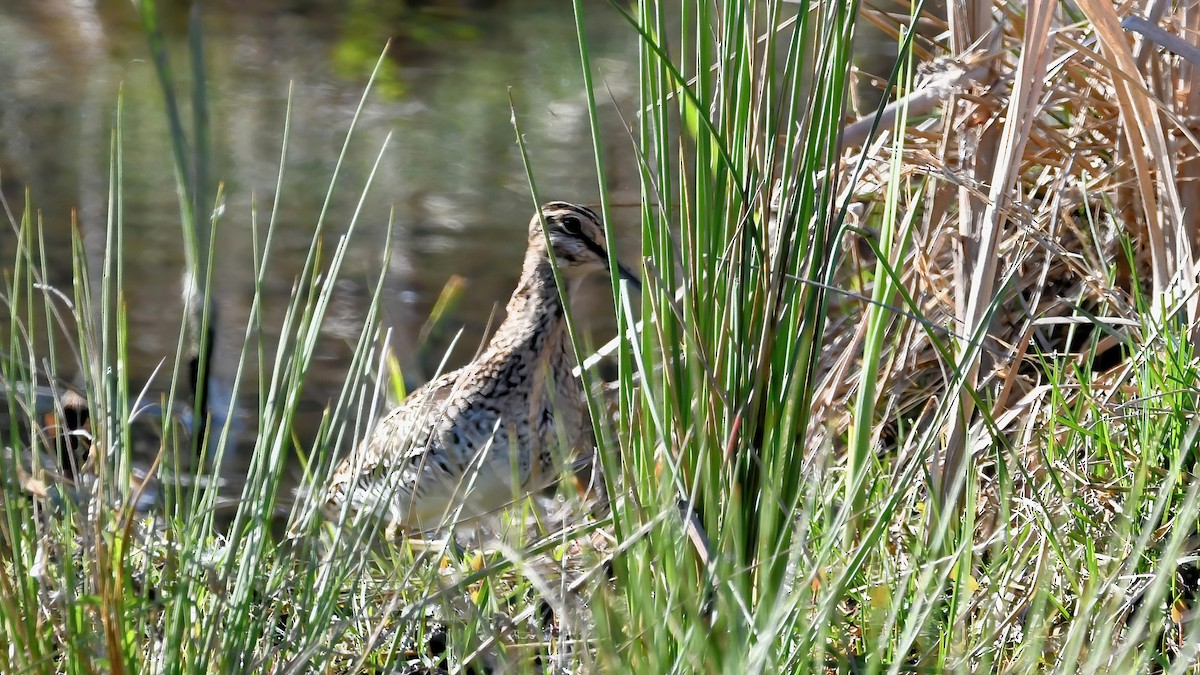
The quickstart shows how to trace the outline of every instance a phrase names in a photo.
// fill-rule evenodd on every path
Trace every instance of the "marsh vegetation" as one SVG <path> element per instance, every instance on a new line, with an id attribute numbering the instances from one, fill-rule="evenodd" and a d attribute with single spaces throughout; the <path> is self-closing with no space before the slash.
<path id="1" fill-rule="evenodd" d="M 10 318 L 0 344 L 6 419 L 0 500 L 0 662 L 4 671 L 525 672 L 1190 672 L 1197 659 L 1198 400 L 1196 171 L 1196 7 L 1151 2 L 1144 17 L 1107 2 L 950 3 L 949 14 L 924 6 L 783 2 L 573 3 L 574 28 L 552 36 L 579 49 L 576 162 L 595 168 L 594 210 L 634 231 L 643 290 L 636 296 L 613 275 L 606 294 L 616 333 L 609 384 L 585 368 L 611 510 L 593 514 L 560 495 L 564 524 L 532 523 L 520 504 L 497 522 L 489 545 L 418 551 L 374 520 L 314 508 L 333 466 L 368 430 L 382 403 L 403 397 L 406 379 L 382 310 L 399 236 L 383 235 L 362 248 L 365 196 L 389 189 L 378 172 L 391 140 L 383 133 L 367 156 L 354 144 L 390 56 L 380 56 L 344 125 L 340 154 L 312 211 L 308 242 L 282 282 L 277 261 L 290 158 L 305 152 L 294 101 L 283 106 L 270 198 L 234 196 L 211 163 L 202 22 L 193 14 L 182 49 L 167 48 L 154 2 L 136 3 L 164 115 L 188 285 L 173 356 L 155 369 L 166 385 L 145 389 L 132 364 L 130 219 L 127 99 L 151 90 L 114 94 L 101 237 L 47 246 L 47 223 L 29 196 L 7 200 L 3 300 Z M 202 358 L 211 344 L 218 242 L 234 224 L 251 251 L 245 312 L 218 318 L 238 339 L 222 346 L 230 405 L 201 405 L 200 425 L 178 412 L 215 388 Z M 320 341 L 349 275 L 361 286 L 362 312 L 319 413 L 303 407 Z M 513 82 L 509 157 L 529 206 L 561 196 L 526 128 L 538 103 Z M 867 25 L 889 37 L 895 67 L 869 76 L 855 64 Z M 595 15 L 637 47 L 622 67 L 596 52 Z M 612 95 L 605 74 L 620 66 L 633 73 L 630 100 Z M 635 196 L 608 190 L 615 174 L 636 177 Z M 52 279 L 53 257 L 69 254 L 70 279 Z M 68 387 L 79 392 L 89 419 L 72 418 Z M 329 213 L 339 199 L 356 206 L 335 223 Z M 456 290 L 430 308 L 436 325 Z"/>

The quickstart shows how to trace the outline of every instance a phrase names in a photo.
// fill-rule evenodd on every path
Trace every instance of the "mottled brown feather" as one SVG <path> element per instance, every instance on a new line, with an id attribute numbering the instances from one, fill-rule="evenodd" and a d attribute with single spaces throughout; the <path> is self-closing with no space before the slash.
<path id="1" fill-rule="evenodd" d="M 591 452 L 591 429 L 580 380 L 571 373 L 577 362 L 569 338 L 540 220 L 536 215 L 530 223 L 522 276 L 507 306 L 507 316 L 481 355 L 469 365 L 439 377 L 413 392 L 403 403 L 380 420 L 367 439 L 337 467 L 328 495 L 328 503 L 337 507 L 348 501 L 354 510 L 377 509 L 391 522 L 410 532 L 434 531 L 457 515 L 462 521 L 497 511 L 521 495 L 543 489 L 557 477 L 558 458 L 575 451 Z M 592 210 L 563 202 L 550 202 L 541 208 L 562 279 L 571 284 L 591 272 L 605 270 L 609 263 L 602 225 Z"/>

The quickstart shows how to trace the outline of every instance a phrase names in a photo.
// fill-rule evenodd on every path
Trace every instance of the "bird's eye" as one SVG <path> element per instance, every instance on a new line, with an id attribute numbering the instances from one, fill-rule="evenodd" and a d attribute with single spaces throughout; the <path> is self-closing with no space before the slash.
<path id="1" fill-rule="evenodd" d="M 563 229 L 569 234 L 578 235 L 582 234 L 582 223 L 576 216 L 566 216 L 561 221 Z"/>

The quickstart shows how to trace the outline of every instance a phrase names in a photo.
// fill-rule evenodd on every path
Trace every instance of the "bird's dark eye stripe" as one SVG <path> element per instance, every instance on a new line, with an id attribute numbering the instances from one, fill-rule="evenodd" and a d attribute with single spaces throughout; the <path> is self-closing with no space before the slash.
<path id="1" fill-rule="evenodd" d="M 572 215 L 567 215 L 562 218 L 563 227 L 565 231 L 575 236 L 584 243 L 586 247 L 603 260 L 608 260 L 607 252 L 582 231 L 582 224 L 576 216 Z M 594 212 L 586 207 L 576 205 L 573 209 L 575 212 L 587 215 L 591 219 L 593 223 L 598 225 L 600 221 Z M 574 228 L 567 224 L 573 221 Z"/>
<path id="2" fill-rule="evenodd" d="M 585 246 L 601 259 L 607 261 L 608 257 L 607 253 L 604 249 L 589 238 L 585 236 L 580 236 L 579 238 L 585 245 Z"/>
<path id="3" fill-rule="evenodd" d="M 596 223 L 600 223 L 600 219 L 596 212 L 585 206 L 558 201 L 559 202 L 549 202 L 542 207 L 548 219 L 550 216 L 549 209 L 564 211 L 568 213 L 581 214 Z"/>
<path id="4" fill-rule="evenodd" d="M 598 215 L 588 207 L 581 206 L 577 206 L 578 210 L 586 215 L 595 222 L 599 223 L 600 219 Z"/>

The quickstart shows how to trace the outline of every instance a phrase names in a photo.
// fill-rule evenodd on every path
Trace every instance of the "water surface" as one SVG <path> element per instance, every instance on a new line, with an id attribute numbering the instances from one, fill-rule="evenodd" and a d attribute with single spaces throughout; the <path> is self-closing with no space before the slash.
<path id="1" fill-rule="evenodd" d="M 430 376 L 459 327 L 463 334 L 448 363 L 458 366 L 473 354 L 497 305 L 501 310 L 518 274 L 532 204 L 510 121 L 510 89 L 544 197 L 595 203 L 598 194 L 570 4 L 555 0 L 408 3 L 391 1 L 245 0 L 204 3 L 203 20 L 215 177 L 222 181 L 226 202 L 216 241 L 214 296 L 220 313 L 216 371 L 226 381 L 233 376 L 253 292 L 251 209 L 256 203 L 261 227 L 275 207 L 279 224 L 266 285 L 265 323 L 268 344 L 274 343 L 327 191 L 339 152 L 375 59 L 390 37 L 393 41 L 377 85 L 361 114 L 326 218 L 329 243 L 347 229 L 379 150 L 384 154 L 368 194 L 305 394 L 305 408 L 318 412 L 339 389 L 378 269 L 387 265 L 384 326 L 392 328 L 395 352 L 414 384 Z M 130 4 L 48 0 L 5 0 L 0 12 L 0 188 L 14 211 L 23 208 L 26 188 L 43 222 L 54 285 L 69 289 L 72 213 L 85 242 L 94 282 L 99 280 L 108 214 L 110 141 L 119 97 L 123 100 L 125 296 L 130 337 L 129 370 L 135 386 L 141 386 L 161 362 L 170 362 L 179 342 L 183 252 L 166 114 L 146 43 Z M 636 85 L 635 36 L 608 7 L 596 3 L 588 23 L 610 158 L 629 157 L 629 142 L 616 108 L 629 117 Z M 460 300 L 426 349 L 415 350 L 416 336 L 451 274 L 467 282 Z M 167 8 L 162 23 L 177 75 L 186 92 L 186 15 L 181 8 Z M 292 123 L 281 193 L 275 193 L 290 88 Z M 0 231 L 0 266 L 11 268 L 17 238 L 6 224 Z M 618 195 L 636 185 L 633 174 L 606 176 Z M 580 313 L 601 317 L 608 311 L 600 293 Z M 79 382 L 73 363 L 60 363 L 61 376 Z M 382 260 L 389 219 L 392 223 L 390 257 Z M 162 374 L 151 387 L 167 385 Z"/>
<path id="2" fill-rule="evenodd" d="M 213 295 L 219 316 L 214 367 L 219 384 L 233 383 L 254 291 L 253 220 L 264 229 L 273 209 L 278 220 L 262 306 L 265 343 L 275 345 L 348 131 L 377 55 L 392 41 L 374 90 L 362 108 L 325 219 L 326 260 L 362 200 L 359 221 L 303 393 L 296 430 L 302 443 L 314 432 L 322 411 L 340 390 L 379 270 L 386 267 L 382 322 L 411 386 L 430 377 L 461 329 L 446 366 L 457 367 L 473 356 L 491 320 L 496 320 L 519 274 L 532 202 L 510 119 L 513 98 L 543 198 L 595 203 L 597 184 L 571 5 L 560 0 L 508 0 L 407 3 L 390 0 L 243 0 L 204 3 L 202 18 L 214 169 L 226 197 L 215 240 Z M 124 297 L 129 333 L 128 371 L 134 391 L 146 385 L 153 399 L 166 390 L 180 337 L 184 256 L 167 118 L 146 42 L 130 3 L 95 3 L 78 0 L 4 0 L 0 14 L 0 191 L 18 216 L 28 195 L 42 223 L 52 284 L 68 292 L 72 284 L 71 223 L 81 233 L 93 285 L 99 287 L 109 215 L 110 148 L 119 99 L 122 103 Z M 608 7 L 596 2 L 588 26 L 612 171 L 605 179 L 621 202 L 636 192 L 635 164 L 620 114 L 634 119 L 636 37 Z M 161 19 L 180 89 L 188 91 L 186 10 L 169 6 Z M 433 335 L 418 347 L 418 336 L 443 286 L 455 274 L 465 282 L 460 298 Z M 591 323 L 597 342 L 608 337 L 611 310 L 599 282 L 575 309 Z M 239 493 L 254 429 L 252 421 L 223 469 L 230 498 Z M 59 339 L 58 376 L 76 387 L 83 381 L 65 339 Z M 0 228 L 0 269 L 10 275 L 18 237 L 6 222 Z M 236 395 L 244 410 L 255 406 L 257 384 L 251 376 Z M 276 192 L 290 91 L 291 123 L 281 190 Z M 369 192 L 362 194 L 378 155 L 380 164 Z M 619 244 L 627 259 L 635 259 L 632 240 Z M 622 228 L 637 209 L 618 209 Z"/>

